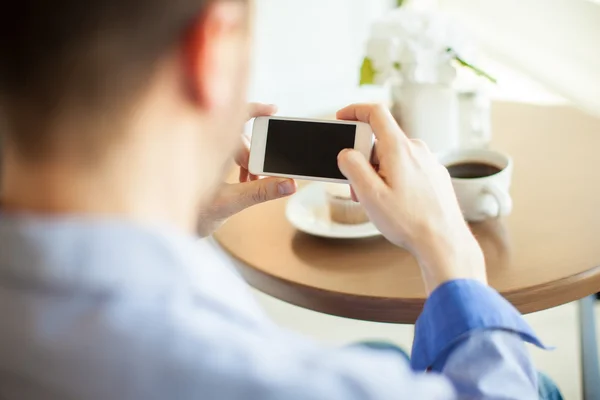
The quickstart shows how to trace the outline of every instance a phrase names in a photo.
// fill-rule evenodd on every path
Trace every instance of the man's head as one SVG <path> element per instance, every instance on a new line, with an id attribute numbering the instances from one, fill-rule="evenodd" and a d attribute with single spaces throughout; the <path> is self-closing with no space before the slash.
<path id="1" fill-rule="evenodd" d="M 162 189 L 179 191 L 186 184 L 188 189 L 171 195 L 186 195 L 188 203 L 207 201 L 236 145 L 244 115 L 249 43 L 249 13 L 247 0 L 19 0 L 4 6 L 0 18 L 0 109 L 7 127 L 4 140 L 6 163 L 3 186 L 5 200 L 18 202 L 17 175 L 31 174 L 48 175 L 42 185 L 51 191 L 52 171 L 60 172 L 62 180 L 70 181 L 64 174 L 75 170 L 81 179 L 97 179 L 100 187 L 102 177 L 127 185 L 122 175 L 137 177 L 138 193 L 159 189 L 161 183 L 150 183 L 149 179 L 163 179 Z M 152 189 L 139 183 L 140 175 L 145 175 Z"/>

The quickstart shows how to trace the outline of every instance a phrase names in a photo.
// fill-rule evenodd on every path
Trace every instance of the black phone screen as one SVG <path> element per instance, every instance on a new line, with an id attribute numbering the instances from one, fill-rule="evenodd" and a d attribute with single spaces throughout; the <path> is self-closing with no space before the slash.
<path id="1" fill-rule="evenodd" d="M 357 125 L 269 119 L 268 125 L 264 164 L 263 168 L 264 172 L 327 178 L 346 179 L 338 168 L 337 157 L 341 150 L 348 148 L 354 148 Z"/>

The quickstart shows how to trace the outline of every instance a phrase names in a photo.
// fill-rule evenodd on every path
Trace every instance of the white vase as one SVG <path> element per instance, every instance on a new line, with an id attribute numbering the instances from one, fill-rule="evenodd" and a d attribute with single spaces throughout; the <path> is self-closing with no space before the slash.
<path id="1" fill-rule="evenodd" d="M 423 140 L 434 153 L 442 153 L 457 148 L 459 144 L 458 117 L 458 100 L 456 92 L 449 85 L 433 83 L 417 83 L 405 81 L 401 84 L 392 87 L 393 106 L 392 111 L 394 117 L 408 137 Z"/>
<path id="2" fill-rule="evenodd" d="M 458 94 L 459 106 L 459 126 L 460 148 L 469 149 L 487 148 L 492 138 L 491 123 L 491 102 L 488 94 L 480 90 L 472 90 L 468 91 L 463 91 Z"/>

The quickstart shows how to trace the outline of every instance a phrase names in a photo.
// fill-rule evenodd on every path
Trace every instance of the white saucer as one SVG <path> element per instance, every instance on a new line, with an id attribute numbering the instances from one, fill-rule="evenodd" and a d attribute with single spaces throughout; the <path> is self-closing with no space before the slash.
<path id="1" fill-rule="evenodd" d="M 351 239 L 372 237 L 382 235 L 371 222 L 353 225 L 339 224 L 330 220 L 324 184 L 316 181 L 305 186 L 289 199 L 286 208 L 286 216 L 290 223 L 300 230 L 306 233 L 317 236 L 330 238 Z"/>

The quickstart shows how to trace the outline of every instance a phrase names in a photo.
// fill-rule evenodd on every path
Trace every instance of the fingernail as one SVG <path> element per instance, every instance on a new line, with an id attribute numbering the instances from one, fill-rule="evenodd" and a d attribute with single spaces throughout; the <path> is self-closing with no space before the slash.
<path id="1" fill-rule="evenodd" d="M 347 162 L 354 163 L 359 162 L 362 160 L 359 158 L 363 157 L 361 153 L 352 149 L 347 149 L 343 151 L 343 152 L 347 161 Z"/>
<path id="2" fill-rule="evenodd" d="M 338 155 L 338 159 L 350 151 L 352 150 L 348 149 L 343 149 Z"/>
<path id="3" fill-rule="evenodd" d="M 287 180 L 278 183 L 278 193 L 281 195 L 287 195 L 291 194 L 295 191 L 295 187 L 293 181 Z"/>

